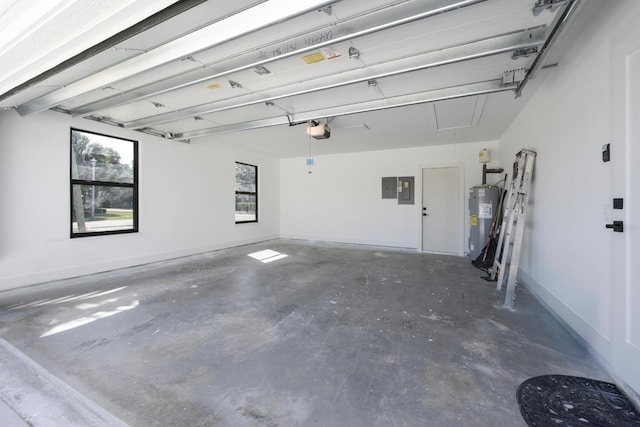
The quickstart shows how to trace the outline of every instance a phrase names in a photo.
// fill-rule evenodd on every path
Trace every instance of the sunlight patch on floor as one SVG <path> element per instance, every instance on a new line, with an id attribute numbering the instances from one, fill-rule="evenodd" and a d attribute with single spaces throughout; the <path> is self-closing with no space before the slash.
<path id="1" fill-rule="evenodd" d="M 287 257 L 289 255 L 283 254 L 273 250 L 268 249 L 265 250 L 248 254 L 248 256 L 260 261 L 263 263 L 268 263 L 282 259 Z"/>
<path id="2" fill-rule="evenodd" d="M 83 316 L 83 317 L 62 323 L 46 331 L 39 337 L 42 338 L 66 331 L 91 323 L 97 320 L 103 319 L 135 308 L 139 305 L 139 300 L 135 300 L 129 305 L 117 307 L 115 310 L 109 311 L 100 311 L 87 316 Z"/>

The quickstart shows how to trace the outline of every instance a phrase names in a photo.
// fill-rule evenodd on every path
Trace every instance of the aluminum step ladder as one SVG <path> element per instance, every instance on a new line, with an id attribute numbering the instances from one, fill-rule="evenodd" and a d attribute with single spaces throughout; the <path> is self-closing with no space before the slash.
<path id="1" fill-rule="evenodd" d="M 524 149 L 517 154 L 512 178 L 504 207 L 504 214 L 499 236 L 493 267 L 489 269 L 489 280 L 496 280 L 496 274 L 498 274 L 496 290 L 501 291 L 506 278 L 506 292 L 504 306 L 512 310 L 515 302 L 515 290 L 522 240 L 525 226 L 529 194 L 532 174 L 536 152 Z"/>

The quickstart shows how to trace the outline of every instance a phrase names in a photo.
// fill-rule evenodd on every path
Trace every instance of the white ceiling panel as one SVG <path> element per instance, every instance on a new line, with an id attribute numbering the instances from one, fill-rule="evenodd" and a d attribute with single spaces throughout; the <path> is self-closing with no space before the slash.
<path id="1" fill-rule="evenodd" d="M 19 105 L 23 103 L 27 102 L 35 97 L 43 96 L 48 93 L 60 87 L 60 85 L 53 86 L 48 83 L 35 86 L 31 87 L 28 91 L 23 91 L 16 94 L 6 99 L 0 100 L 0 109 L 15 109 Z"/>
<path id="2" fill-rule="evenodd" d="M 133 117 L 137 118 L 146 117 L 153 115 L 165 113 L 175 109 L 169 104 L 163 104 L 150 100 L 142 100 L 136 102 L 117 107 L 110 110 L 103 111 L 100 115 L 103 115 L 119 122 L 123 122 Z"/>
<path id="3" fill-rule="evenodd" d="M 232 88 L 228 77 L 223 77 L 215 79 L 195 85 L 190 86 L 179 91 L 174 91 L 153 96 L 151 99 L 173 107 L 177 109 L 184 109 L 196 105 L 233 99 L 250 93 L 250 91 L 243 87 Z"/>
<path id="4" fill-rule="evenodd" d="M 187 105 L 190 99 L 176 94 L 166 94 L 163 96 L 157 96 L 116 107 L 101 112 L 101 114 L 118 120 L 124 122 L 141 119 L 147 117 L 177 110 Z M 211 96 L 219 96 L 228 98 L 239 92 L 244 93 L 248 92 L 241 88 L 233 89 L 227 82 L 221 81 L 222 85 L 218 88 L 214 89 L 209 89 L 205 87 L 200 90 L 207 93 Z"/>
<path id="5" fill-rule="evenodd" d="M 112 48 L 101 52 L 91 58 L 91 60 L 84 61 L 73 67 L 65 70 L 53 76 L 46 81 L 46 85 L 51 86 L 62 86 L 70 82 L 90 75 L 107 67 L 111 64 L 124 61 L 139 55 L 141 52 L 130 50 Z"/>
<path id="6" fill-rule="evenodd" d="M 119 47 L 124 48 L 144 50 L 149 50 L 161 44 L 179 37 L 196 29 L 201 28 L 247 8 L 257 5 L 265 1 L 263 0 L 235 0 L 231 2 L 207 1 L 195 6 L 180 14 L 173 17 L 161 25 L 154 26 L 143 32 L 120 44 Z"/>
<path id="7" fill-rule="evenodd" d="M 238 11 L 264 1 L 248 0 L 243 0 L 229 3 L 204 2 L 170 19 L 162 25 L 152 26 L 146 30 L 106 50 L 102 51 L 73 67 L 57 74 L 47 80 L 46 85 L 49 89 L 61 86 L 107 68 L 110 64 L 116 64 L 139 55 L 195 29 L 224 18 Z M 147 76 L 140 76 L 120 82 L 116 85 L 119 90 L 126 90 L 140 86 L 150 79 L 153 81 L 160 76 L 174 75 L 192 69 L 201 67 L 200 64 L 177 64 L 173 63 Z M 103 94 L 99 91 L 92 95 L 71 100 L 65 102 L 65 106 L 72 108 L 82 105 L 86 102 L 101 99 Z M 21 102 L 21 97 L 13 101 L 14 105 Z M 47 92 L 37 92 L 37 96 Z"/>
<path id="8" fill-rule="evenodd" d="M 502 74 L 505 69 L 502 61 L 497 61 L 495 57 L 476 59 L 473 64 L 466 62 L 440 67 L 379 79 L 378 84 L 385 95 L 389 97 L 424 91 L 432 90 L 443 87 L 448 87 L 502 78 Z"/>
<path id="9" fill-rule="evenodd" d="M 224 125 L 206 118 L 200 118 L 196 119 L 190 118 L 160 125 L 153 127 L 163 133 L 168 133 L 177 134 L 189 131 L 199 130 Z"/>
<path id="10" fill-rule="evenodd" d="M 469 97 L 440 101 L 432 104 L 434 111 L 437 129 L 441 131 L 444 130 L 474 126 L 477 122 L 482 112 L 486 96 L 473 96 Z"/>
<path id="11" fill-rule="evenodd" d="M 365 82 L 360 84 L 326 90 L 311 94 L 296 96 L 277 101 L 277 104 L 290 113 L 297 113 L 326 108 L 335 105 L 347 105 L 353 103 L 383 98 L 376 87 L 369 87 Z"/>
<path id="12" fill-rule="evenodd" d="M 247 120 L 248 117 L 252 120 L 276 117 L 285 117 L 286 113 L 276 106 L 272 106 L 270 107 L 263 104 L 258 104 L 235 110 L 224 111 L 203 115 L 202 118 L 224 125 L 240 123 Z"/>
<path id="13" fill-rule="evenodd" d="M 60 108 L 67 111 L 77 107 L 84 104 L 97 101 L 120 93 L 122 92 L 110 86 L 98 90 L 84 93 L 79 96 L 67 100 L 63 103 L 59 104 Z"/>
<path id="14" fill-rule="evenodd" d="M 554 4 L 558 7 L 534 15 L 535 0 L 344 0 L 332 2 L 328 0 L 240 0 L 233 2 L 182 0 L 171 7 L 174 12 L 154 16 L 157 22 L 140 32 L 141 25 L 129 29 L 106 50 L 103 43 L 74 63 L 52 66 L 28 86 L 12 86 L 9 94 L 0 94 L 0 107 L 15 108 L 20 115 L 28 115 L 49 108 L 170 139 L 206 141 L 221 138 L 233 142 L 243 132 L 270 142 L 259 149 L 271 149 L 280 156 L 288 156 L 299 149 L 297 140 L 304 134 L 304 125 L 289 127 L 289 122 L 332 118 L 332 141 L 321 148 L 324 152 L 384 148 L 391 140 L 395 146 L 497 139 L 528 96 L 516 97 L 526 86 L 534 88 L 545 80 L 546 52 L 553 50 L 553 62 L 561 60 L 561 52 L 549 37 L 553 32 L 562 35 L 586 1 L 569 0 Z M 102 26 L 126 11 L 138 13 L 137 24 L 154 10 L 144 0 L 128 0 L 126 8 L 122 2 L 101 2 Z M 59 23 L 55 35 L 59 47 L 68 45 L 61 39 L 73 8 L 59 7 L 57 18 L 44 20 L 50 24 Z M 523 70 L 514 82 L 501 83 L 504 72 L 517 69 Z M 263 66 L 270 74 L 259 75 L 254 67 Z M 76 40 L 75 52 L 86 44 Z M 28 27 L 18 37 L 28 38 Z M 5 58 L 0 41 L 0 61 Z M 77 0 L 62 0 L 78 6 Z M 511 59 L 515 50 L 520 58 Z M 109 35 L 103 31 L 101 41 Z"/>
<path id="15" fill-rule="evenodd" d="M 135 89 L 147 83 L 152 82 L 167 75 L 173 75 L 199 68 L 199 65 L 189 61 L 176 61 L 154 69 L 147 73 L 135 76 L 128 79 L 119 81 L 112 85 L 108 85 L 95 90 L 89 91 L 69 99 L 64 102 L 63 106 L 68 109 L 73 109 L 89 103 L 108 98 L 113 95 Z"/>
<path id="16" fill-rule="evenodd" d="M 402 3 L 407 1 L 405 0 L 398 0 L 394 1 L 384 0 L 369 0 L 366 2 L 342 1 L 332 4 L 332 12 L 336 19 L 342 20 L 363 14 L 367 11 L 386 8 L 395 3 Z M 428 3 L 430 2 L 424 1 L 422 3 Z M 436 3 L 432 1 L 429 3 Z"/>
<path id="17" fill-rule="evenodd" d="M 78 79 L 106 68 L 110 65 L 115 64 L 139 55 L 169 41 L 177 38 L 189 32 L 221 19 L 238 11 L 261 2 L 254 0 L 243 0 L 231 2 L 204 2 L 170 19 L 161 25 L 156 25 L 84 61 L 80 64 L 55 76 L 51 79 L 53 84 L 64 84 Z M 198 64 L 183 68 L 172 64 L 163 70 L 156 73 L 163 76 L 171 75 L 202 66 Z M 117 83 L 118 87 L 124 90 L 142 85 L 138 78 L 134 78 Z M 157 75 L 152 75 L 148 78 L 157 78 Z"/>
<path id="18" fill-rule="evenodd" d="M 206 64 L 214 64 L 219 61 L 247 52 L 253 53 L 256 59 L 264 57 L 269 58 L 277 57 L 287 52 L 291 49 L 301 49 L 300 43 L 294 47 L 289 47 L 284 41 L 293 37 L 307 37 L 311 38 L 318 33 L 317 29 L 330 27 L 335 21 L 335 17 L 322 12 L 312 11 L 298 17 L 287 20 L 285 25 L 266 28 L 214 47 L 194 54 L 197 59 Z M 272 48 L 266 49 L 262 46 L 275 44 Z"/>
<path id="19" fill-rule="evenodd" d="M 239 82 L 245 87 L 253 91 L 261 91 L 276 87 L 279 87 L 303 80 L 311 80 L 319 77 L 328 76 L 363 67 L 362 62 L 348 58 L 348 45 L 344 43 L 320 50 L 313 50 L 306 55 L 296 56 L 265 66 L 272 73 L 264 76 L 259 75 L 252 69 L 231 74 L 229 78 Z M 305 62 L 305 57 L 310 55 L 314 56 L 307 61 L 319 61 L 311 63 Z"/>
<path id="20" fill-rule="evenodd" d="M 368 65 L 393 58 L 405 57 L 420 52 L 431 51 L 487 38 L 497 35 L 534 27 L 550 23 L 551 14 L 542 14 L 537 18 L 530 19 L 531 15 L 531 1 L 510 0 L 504 1 L 490 1 L 473 5 L 473 13 L 470 13 L 471 7 L 414 22 L 382 32 L 355 39 L 354 42 L 360 50 L 363 59 Z"/>
<path id="21" fill-rule="evenodd" d="M 134 89 L 167 77 L 191 71 L 197 69 L 202 68 L 202 64 L 186 59 L 178 59 L 133 76 L 126 79 L 119 80 L 111 85 L 119 90 L 126 91 Z"/>
<path id="22" fill-rule="evenodd" d="M 0 95 L 100 42 L 173 3 L 175 0 L 160 0 L 153 2 L 133 2 L 129 0 L 114 0 L 107 2 L 96 0 L 39 0 L 30 2 L 8 1 L 4 2 L 4 11 L 0 16 L 0 54 L 3 66 L 0 72 Z"/>

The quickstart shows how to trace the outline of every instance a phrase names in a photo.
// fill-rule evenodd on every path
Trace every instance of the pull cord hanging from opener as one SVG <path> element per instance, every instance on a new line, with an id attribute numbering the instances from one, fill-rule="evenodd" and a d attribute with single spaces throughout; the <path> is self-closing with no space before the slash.
<path id="1" fill-rule="evenodd" d="M 309 151 L 308 155 L 306 159 L 306 163 L 308 167 L 308 174 L 311 174 L 312 172 L 311 168 L 314 164 L 314 159 L 311 154 L 311 136 L 309 136 Z"/>
<path id="2" fill-rule="evenodd" d="M 312 157 L 311 150 L 311 146 L 312 138 L 310 134 L 308 134 L 308 155 L 306 159 L 306 163 L 308 167 L 308 174 L 312 174 L 312 172 L 311 168 L 314 164 L 314 158 Z M 309 121 L 309 126 L 312 122 L 313 121 Z"/>

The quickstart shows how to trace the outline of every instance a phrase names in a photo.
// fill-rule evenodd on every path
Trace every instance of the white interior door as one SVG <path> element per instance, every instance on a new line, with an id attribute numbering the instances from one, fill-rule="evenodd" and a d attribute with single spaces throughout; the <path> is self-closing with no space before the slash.
<path id="1" fill-rule="evenodd" d="M 460 226 L 459 215 L 459 167 L 442 167 L 438 168 L 423 168 L 422 197 L 422 251 L 454 254 L 459 255 Z"/>
<path id="2" fill-rule="evenodd" d="M 611 238 L 612 322 L 612 330 L 614 370 L 640 395 L 640 190 L 640 119 L 640 30 L 636 24 L 631 24 L 632 29 L 627 31 L 625 38 L 613 53 L 612 122 L 613 136 L 611 147 L 612 197 L 623 198 L 623 210 L 612 210 L 611 219 L 624 221 L 624 232 L 612 232 Z M 637 22 L 640 16 L 640 12 L 631 22 Z"/>

